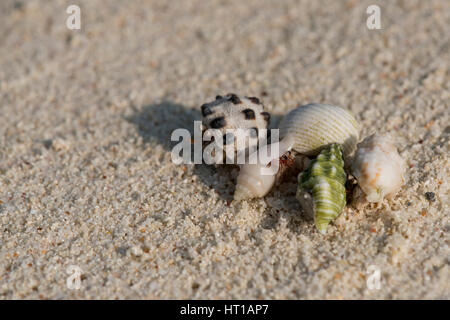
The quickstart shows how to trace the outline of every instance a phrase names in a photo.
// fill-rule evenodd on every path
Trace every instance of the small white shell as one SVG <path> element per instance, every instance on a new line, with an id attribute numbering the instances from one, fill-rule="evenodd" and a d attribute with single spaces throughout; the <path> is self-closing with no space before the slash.
<path id="1" fill-rule="evenodd" d="M 237 181 L 234 197 L 235 200 L 243 200 L 258 197 L 262 197 L 267 194 L 275 183 L 278 172 L 272 172 L 272 174 L 267 174 L 269 171 L 263 172 L 269 164 L 278 166 L 278 170 L 280 169 L 279 162 L 279 158 L 289 150 L 292 148 L 292 141 L 286 139 L 286 140 L 271 144 L 272 145 L 267 146 L 268 150 L 268 157 L 263 161 L 259 161 L 259 158 L 257 164 L 245 164 L 241 166 Z M 250 157 L 255 156 L 260 151 L 255 151 Z M 277 168 L 276 167 L 272 167 L 272 171 Z"/>
<path id="2" fill-rule="evenodd" d="M 333 143 L 341 144 L 344 157 L 345 159 L 355 150 L 359 135 L 359 127 L 357 122 L 353 115 L 346 109 L 336 106 L 324 104 L 312 103 L 297 108 L 291 111 L 285 116 L 280 124 L 280 135 L 281 139 L 289 136 L 294 139 L 293 150 L 301 154 L 310 155 L 317 155 L 323 147 Z"/>
<path id="3" fill-rule="evenodd" d="M 373 134 L 362 141 L 358 146 L 352 165 L 352 174 L 357 180 L 360 187 L 366 195 L 367 202 L 381 202 L 384 198 L 394 196 L 404 183 L 405 162 L 400 156 L 390 136 L 384 135 Z"/>
<path id="4" fill-rule="evenodd" d="M 235 191 L 234 196 L 234 200 L 239 200 L 237 201 L 258 197 L 262 197 L 267 194 L 275 183 L 275 175 L 262 175 L 261 170 L 262 166 L 259 164 L 247 164 L 242 166 L 238 177 Z"/>

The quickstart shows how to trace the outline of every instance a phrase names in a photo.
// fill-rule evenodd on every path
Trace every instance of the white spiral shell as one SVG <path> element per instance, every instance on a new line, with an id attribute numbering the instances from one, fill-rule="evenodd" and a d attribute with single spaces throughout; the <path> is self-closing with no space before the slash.
<path id="1" fill-rule="evenodd" d="M 280 168 L 279 160 L 282 155 L 292 148 L 292 141 L 286 140 L 274 143 L 270 145 L 259 147 L 262 148 L 267 147 L 267 153 L 268 157 L 263 161 L 259 158 L 257 164 L 245 164 L 241 166 L 237 181 L 234 197 L 235 200 L 243 200 L 258 197 L 262 197 L 268 193 L 274 184 L 278 173 L 277 168 Z M 255 156 L 261 150 L 258 150 L 249 157 Z M 267 170 L 268 164 L 271 164 L 271 170 Z"/>
<path id="2" fill-rule="evenodd" d="M 289 112 L 283 119 L 280 125 L 280 138 L 290 137 L 294 139 L 293 149 L 300 154 L 311 155 L 317 155 L 323 147 L 333 143 L 337 143 L 341 145 L 344 157 L 345 159 L 355 150 L 359 135 L 359 127 L 357 122 L 353 115 L 346 109 L 336 106 L 325 104 L 311 103 L 297 108 Z"/>
<path id="3" fill-rule="evenodd" d="M 367 202 L 381 202 L 386 197 L 390 197 L 396 194 L 404 183 L 405 162 L 400 156 L 394 144 L 391 136 L 387 135 L 373 134 L 365 139 L 359 144 L 352 163 L 352 174 L 357 180 L 359 186 L 366 195 Z"/>
<path id="4" fill-rule="evenodd" d="M 262 166 L 258 164 L 247 164 L 242 166 L 238 177 L 235 191 L 234 196 L 234 200 L 239 200 L 237 201 L 258 197 L 262 197 L 267 194 L 275 183 L 275 175 L 262 175 L 260 172 Z"/>

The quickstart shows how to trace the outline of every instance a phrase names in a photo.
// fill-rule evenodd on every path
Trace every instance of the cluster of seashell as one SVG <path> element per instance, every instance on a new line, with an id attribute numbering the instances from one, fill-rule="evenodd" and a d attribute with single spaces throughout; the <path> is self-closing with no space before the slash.
<path id="1" fill-rule="evenodd" d="M 359 134 L 359 128 L 356 120 L 348 110 L 335 106 L 323 104 L 312 103 L 307 105 L 298 107 L 287 114 L 280 123 L 280 134 L 279 153 L 284 154 L 292 150 L 299 155 L 314 156 L 318 154 L 322 148 L 332 143 L 336 143 L 341 144 L 345 159 L 355 150 Z M 250 164 L 242 165 L 238 179 L 234 199 L 240 200 L 263 196 L 268 193 L 275 183 L 275 178 L 265 175 L 260 174 L 260 168 L 265 167 L 268 163 L 262 163 L 258 165 Z"/>
<path id="2" fill-rule="evenodd" d="M 359 137 L 359 125 L 350 111 L 341 107 L 326 104 L 311 103 L 296 108 L 288 113 L 280 123 L 280 141 L 271 145 L 280 151 L 262 162 L 241 165 L 234 196 L 234 200 L 243 200 L 265 196 L 276 183 L 280 174 L 274 175 L 261 174 L 263 170 L 274 163 L 292 165 L 294 158 L 316 157 L 303 172 L 299 174 L 297 196 L 305 212 L 314 217 L 316 228 L 324 234 L 329 223 L 341 213 L 346 203 L 345 191 L 345 183 L 347 179 L 346 169 L 357 179 L 359 187 L 366 195 L 366 200 L 370 202 L 380 202 L 386 197 L 393 196 L 403 184 L 405 166 L 390 137 L 385 135 L 372 135 L 357 145 Z M 205 126 L 223 129 L 227 127 L 240 128 L 267 128 L 270 115 L 262 109 L 262 105 L 257 98 L 240 98 L 232 93 L 224 97 L 218 96 L 216 101 L 202 106 L 203 122 Z M 279 171 L 284 171 L 285 166 L 281 165 Z M 250 108 L 252 117 L 247 117 Z M 258 144 L 257 138 L 253 143 Z"/>

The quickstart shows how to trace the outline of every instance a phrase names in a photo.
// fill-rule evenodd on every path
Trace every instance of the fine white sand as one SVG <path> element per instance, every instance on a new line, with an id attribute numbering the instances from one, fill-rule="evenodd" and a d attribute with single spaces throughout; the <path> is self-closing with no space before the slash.
<path id="1" fill-rule="evenodd" d="M 116 298 L 207 299 L 227 298 L 264 299 L 357 299 L 450 298 L 449 238 L 450 32 L 450 1 L 271 1 L 267 0 L 207 1 L 153 1 L 90 0 L 80 1 L 82 30 L 66 29 L 66 8 L 75 1 L 23 1 L 1 0 L 0 11 L 0 297 L 4 299 Z M 362 126 L 362 138 L 374 132 L 391 132 L 395 138 L 400 153 L 408 165 L 406 185 L 392 201 L 360 210 L 348 206 L 323 237 L 310 220 L 306 219 L 295 196 L 295 178 L 273 189 L 265 198 L 235 203 L 231 200 L 238 168 L 172 164 L 170 134 L 176 128 L 193 129 L 193 121 L 201 118 L 199 105 L 229 92 L 260 97 L 276 123 L 289 109 L 310 102 L 330 103 L 351 109 Z M 380 5 L 382 30 L 368 30 L 366 8 L 375 2 Z M 72 264 L 82 271 L 79 291 L 66 286 Z M 372 264 L 381 272 L 380 290 L 370 290 L 366 282 L 373 273 Z"/>

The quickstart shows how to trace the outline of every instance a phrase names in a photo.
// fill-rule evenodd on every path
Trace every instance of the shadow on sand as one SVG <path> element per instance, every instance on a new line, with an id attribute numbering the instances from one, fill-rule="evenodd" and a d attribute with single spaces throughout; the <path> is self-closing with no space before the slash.
<path id="1" fill-rule="evenodd" d="M 171 152 L 173 148 L 179 141 L 171 142 L 171 133 L 176 129 L 181 128 L 187 129 L 193 138 L 194 128 L 194 121 L 201 120 L 201 114 L 200 110 L 192 109 L 180 104 L 169 101 L 163 101 L 159 103 L 147 105 L 140 109 L 134 108 L 134 113 L 130 116 L 126 117 L 126 120 L 134 125 L 138 133 L 143 139 L 146 144 L 152 142 L 163 146 L 166 151 Z M 193 174 L 197 176 L 209 189 L 213 189 L 219 196 L 223 200 L 229 205 L 233 199 L 233 195 L 236 181 L 236 165 L 221 165 L 217 166 L 202 164 L 198 164 L 194 166 Z M 278 222 L 281 214 L 288 219 L 290 225 L 298 225 L 298 217 L 292 217 L 283 210 L 278 209 L 276 204 L 269 203 L 265 216 L 261 223 L 261 227 L 268 229 L 274 228 Z M 291 203 L 289 207 L 297 208 L 298 204 L 293 202 L 295 199 L 295 185 L 290 193 L 287 195 L 280 193 L 279 186 L 275 186 L 269 195 L 274 194 L 288 198 Z M 277 128 L 282 116 L 271 114 L 271 120 L 269 128 Z M 217 172 L 225 183 L 219 186 L 214 178 Z M 293 185 L 295 179 L 289 182 Z"/>
<path id="2" fill-rule="evenodd" d="M 192 137 L 194 136 L 194 121 L 201 121 L 201 114 L 200 110 L 187 108 L 186 106 L 168 101 L 163 101 L 159 103 L 147 105 L 139 109 L 135 108 L 134 113 L 130 116 L 126 117 L 126 120 L 135 126 L 139 135 L 143 138 L 145 143 L 153 142 L 163 146 L 166 151 L 171 152 L 174 146 L 180 142 L 177 141 L 171 142 L 171 135 L 174 130 L 180 128 L 186 129 L 190 132 Z M 236 166 L 217 166 L 202 164 L 195 164 L 193 174 L 197 176 L 208 188 L 213 189 L 221 198 L 229 203 L 233 199 L 234 183 L 232 175 L 232 170 Z M 220 175 L 225 175 L 224 180 L 229 181 L 226 185 L 219 188 L 213 178 L 216 173 Z"/>

